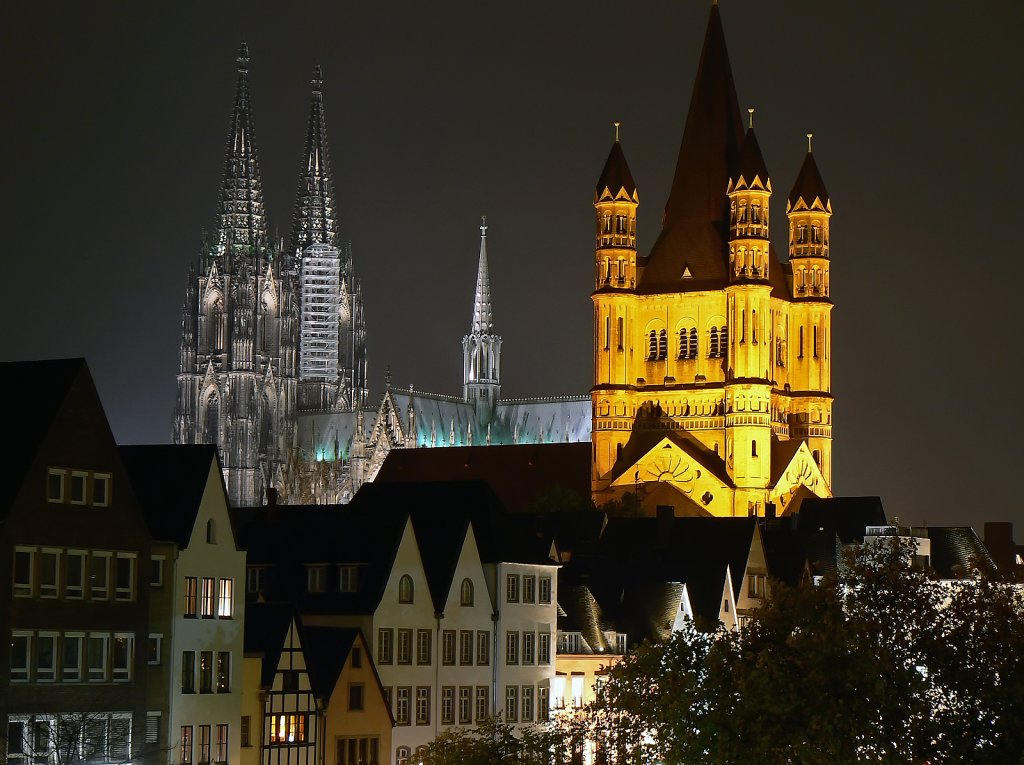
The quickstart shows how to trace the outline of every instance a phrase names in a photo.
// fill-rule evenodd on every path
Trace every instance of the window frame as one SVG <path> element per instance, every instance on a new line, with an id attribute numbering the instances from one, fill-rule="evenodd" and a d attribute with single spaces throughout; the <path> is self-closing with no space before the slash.
<path id="1" fill-rule="evenodd" d="M 44 599 L 55 599 L 60 596 L 61 584 L 61 561 L 63 550 L 54 548 L 40 548 L 38 552 L 38 597 Z M 52 584 L 47 584 L 44 580 L 44 560 L 48 557 L 53 557 L 53 579 Z"/>
<path id="2" fill-rule="evenodd" d="M 68 471 L 66 469 L 49 467 L 47 473 L 46 494 L 48 503 L 59 504 L 64 504 L 66 492 L 65 490 L 66 476 Z M 59 495 L 55 496 L 52 492 L 51 478 L 59 478 Z"/>
<path id="3" fill-rule="evenodd" d="M 10 683 L 15 684 L 28 683 L 31 678 L 34 649 L 34 633 L 26 630 L 12 630 L 11 637 L 12 646 L 10 664 Z M 12 645 L 18 640 L 24 640 L 24 665 L 15 666 L 15 651 Z"/>
<path id="4" fill-rule="evenodd" d="M 538 603 L 544 605 L 549 605 L 552 601 L 552 577 L 548 576 L 542 576 L 538 578 Z"/>
<path id="5" fill-rule="evenodd" d="M 123 602 L 127 601 L 131 601 L 135 599 L 136 586 L 137 554 L 133 552 L 118 552 L 114 558 L 114 589 L 113 587 L 114 600 Z M 121 561 L 128 561 L 128 587 L 126 588 L 121 586 Z"/>
<path id="6" fill-rule="evenodd" d="M 88 504 L 88 499 L 89 475 L 88 471 L 76 470 L 70 470 L 70 482 L 68 496 L 68 503 L 77 506 L 84 506 Z M 76 479 L 81 479 L 81 499 L 75 499 Z"/>
<path id="7" fill-rule="evenodd" d="M 61 683 L 81 683 L 83 678 L 84 652 L 86 633 L 75 631 L 69 632 L 65 631 L 60 642 Z M 68 661 L 68 655 L 69 641 L 74 641 L 77 648 L 74 653 L 76 663 L 72 666 Z M 75 672 L 73 677 L 67 677 L 71 671 Z"/>
<path id="8" fill-rule="evenodd" d="M 220 577 L 218 583 L 217 612 L 217 618 L 230 620 L 234 618 L 233 597 L 234 599 L 234 579 L 229 577 Z"/>
<path id="9" fill-rule="evenodd" d="M 118 632 L 113 634 L 110 643 L 110 678 L 113 683 L 126 683 L 132 681 L 135 661 L 135 633 Z M 118 650 L 117 645 L 120 640 L 125 642 L 124 666 L 118 666 Z"/>
<path id="10" fill-rule="evenodd" d="M 36 573 L 37 547 L 15 546 L 12 558 L 12 593 L 14 598 L 30 598 L 34 595 L 37 576 Z M 18 557 L 22 555 L 28 555 L 28 564 L 27 568 L 28 578 L 27 582 L 18 580 Z"/>
<path id="11" fill-rule="evenodd" d="M 508 573 L 506 576 L 506 603 L 519 603 L 519 574 L 513 573 Z"/>
<path id="12" fill-rule="evenodd" d="M 110 493 L 111 495 L 112 477 L 110 473 L 94 473 L 92 476 L 92 489 L 91 504 L 96 507 L 100 507 L 105 508 L 110 506 L 111 502 Z M 101 502 L 97 497 L 97 486 L 102 484 L 105 488 L 104 496 Z"/>
<path id="13" fill-rule="evenodd" d="M 398 589 L 398 602 L 401 604 L 410 604 L 414 603 L 415 593 L 415 587 L 412 577 L 408 574 L 404 574 L 399 578 Z"/>

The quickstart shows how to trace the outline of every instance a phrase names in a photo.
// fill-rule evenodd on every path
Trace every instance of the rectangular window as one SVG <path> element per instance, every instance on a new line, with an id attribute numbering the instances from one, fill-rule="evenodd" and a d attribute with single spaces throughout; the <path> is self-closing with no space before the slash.
<path id="1" fill-rule="evenodd" d="M 431 690 L 429 686 L 416 687 L 416 725 L 430 725 L 430 692 Z"/>
<path id="2" fill-rule="evenodd" d="M 522 635 L 522 662 L 525 666 L 534 664 L 535 658 L 535 654 L 536 634 L 532 632 L 524 632 Z"/>
<path id="3" fill-rule="evenodd" d="M 100 507 L 105 507 L 109 506 L 110 500 L 110 486 L 111 478 L 109 474 L 93 474 L 93 498 L 92 505 Z"/>
<path id="4" fill-rule="evenodd" d="M 534 690 L 533 686 L 523 686 L 521 690 L 522 700 L 522 714 L 521 718 L 522 722 L 532 722 L 534 715 Z"/>
<path id="5" fill-rule="evenodd" d="M 93 682 L 103 682 L 107 680 L 107 659 L 109 650 L 110 634 L 89 633 L 86 646 L 88 681 Z"/>
<path id="6" fill-rule="evenodd" d="M 379 737 L 346 737 L 337 739 L 337 754 L 336 765 L 376 765 L 379 761 Z"/>
<path id="7" fill-rule="evenodd" d="M 16 548 L 14 554 L 13 593 L 14 597 L 31 597 L 33 593 L 34 572 L 35 564 L 35 548 Z"/>
<path id="8" fill-rule="evenodd" d="M 70 500 L 71 504 L 82 505 L 86 504 L 86 486 L 88 473 L 83 471 L 72 471 L 70 485 Z"/>
<path id="9" fill-rule="evenodd" d="M 516 722 L 518 719 L 518 686 L 506 686 L 506 703 L 505 718 L 506 722 Z"/>
<path id="10" fill-rule="evenodd" d="M 180 761 L 181 765 L 190 765 L 193 761 L 193 726 L 182 726 L 180 730 Z"/>
<path id="11" fill-rule="evenodd" d="M 221 578 L 219 581 L 218 610 L 217 614 L 219 618 L 225 619 L 229 619 L 233 617 L 233 579 L 227 578 Z"/>
<path id="12" fill-rule="evenodd" d="M 162 644 L 162 634 L 151 634 L 148 635 L 147 646 L 147 664 L 156 666 L 161 664 Z"/>
<path id="13" fill-rule="evenodd" d="M 536 576 L 524 576 L 522 580 L 522 603 L 535 603 L 536 583 Z"/>
<path id="14" fill-rule="evenodd" d="M 196 618 L 198 611 L 198 579 L 195 577 L 186 577 L 184 583 L 184 616 L 187 618 Z"/>
<path id="15" fill-rule="evenodd" d="M 36 637 L 36 655 L 35 678 L 36 682 L 53 682 L 56 678 L 56 669 L 57 633 L 39 633 Z"/>
<path id="16" fill-rule="evenodd" d="M 204 577 L 202 580 L 202 590 L 201 613 L 202 618 L 213 618 L 216 613 L 216 601 L 215 597 L 216 585 L 216 579 L 211 577 Z"/>
<path id="17" fill-rule="evenodd" d="M 543 686 L 538 688 L 537 711 L 537 717 L 539 722 L 545 722 L 549 720 L 550 716 L 549 688 Z"/>
<path id="18" fill-rule="evenodd" d="M 475 695 L 476 703 L 476 720 L 478 724 L 490 717 L 489 686 L 477 686 Z"/>
<path id="19" fill-rule="evenodd" d="M 119 763 L 129 761 L 128 752 L 130 751 L 132 719 L 130 715 L 111 715 L 109 722 L 107 745 L 107 757 L 110 762 Z"/>
<path id="20" fill-rule="evenodd" d="M 43 598 L 54 598 L 58 597 L 59 564 L 60 551 L 44 549 L 40 552 L 39 567 L 39 596 Z"/>
<path id="21" fill-rule="evenodd" d="M 397 725 L 410 725 L 410 707 L 411 687 L 398 687 L 396 690 L 396 703 L 395 716 Z"/>
<path id="22" fill-rule="evenodd" d="M 270 743 L 282 745 L 291 744 L 302 744 L 307 742 L 307 714 L 279 714 L 269 717 Z"/>
<path id="23" fill-rule="evenodd" d="M 311 593 L 323 593 L 326 589 L 327 567 L 321 565 L 307 566 L 307 591 Z"/>
<path id="24" fill-rule="evenodd" d="M 146 721 L 145 742 L 148 744 L 155 744 L 159 742 L 160 720 L 160 712 L 147 712 Z"/>
<path id="25" fill-rule="evenodd" d="M 31 645 L 32 640 L 30 632 L 12 632 L 11 672 L 10 677 L 11 682 L 25 682 L 29 681 Z"/>
<path id="26" fill-rule="evenodd" d="M 84 634 L 80 633 L 65 633 L 63 637 L 61 662 L 62 670 L 62 681 L 67 682 L 82 682 L 82 657 Z"/>
<path id="27" fill-rule="evenodd" d="M 198 760 L 199 765 L 205 765 L 211 762 L 211 725 L 200 725 L 198 728 L 199 737 Z"/>
<path id="28" fill-rule="evenodd" d="M 469 686 L 463 686 L 458 688 L 458 719 L 460 724 L 472 724 L 473 700 L 473 688 Z"/>
<path id="29" fill-rule="evenodd" d="M 412 660 L 412 629 L 398 629 L 397 634 L 398 639 L 397 664 L 411 664 Z"/>
<path id="30" fill-rule="evenodd" d="M 511 603 L 519 601 L 519 576 L 514 574 L 509 574 L 506 578 L 506 602 Z"/>
<path id="31" fill-rule="evenodd" d="M 251 716 L 247 715 L 242 715 L 240 723 L 240 743 L 242 747 L 251 747 Z"/>
<path id="32" fill-rule="evenodd" d="M 455 723 L 454 710 L 454 705 L 455 687 L 446 686 L 441 688 L 441 723 L 450 725 Z"/>
<path id="33" fill-rule="evenodd" d="M 218 763 L 226 763 L 228 758 L 228 748 L 229 726 L 226 724 L 218 724 L 216 727 L 216 734 L 214 756 L 214 761 Z"/>
<path id="34" fill-rule="evenodd" d="M 341 566 L 339 569 L 339 591 L 345 593 L 352 593 L 357 592 L 358 586 L 358 566 Z"/>
<path id="35" fill-rule="evenodd" d="M 378 633 L 378 663 L 383 665 L 386 664 L 392 664 L 393 660 L 393 630 L 381 628 Z"/>
<path id="36" fill-rule="evenodd" d="M 86 555 L 84 551 L 68 551 L 65 557 L 65 576 L 64 597 L 70 599 L 81 599 L 83 595 L 83 590 L 85 578 L 85 567 Z"/>
<path id="37" fill-rule="evenodd" d="M 181 687 L 182 693 L 195 693 L 195 675 L 196 655 L 194 651 L 184 651 L 182 654 L 182 670 Z"/>
<path id="38" fill-rule="evenodd" d="M 552 601 L 552 581 L 551 577 L 540 577 L 539 582 L 539 597 L 538 602 L 542 604 L 550 604 Z"/>
<path id="39" fill-rule="evenodd" d="M 119 633 L 114 635 L 112 643 L 112 679 L 116 682 L 127 682 L 131 680 L 132 670 L 134 659 L 134 635 L 126 633 Z"/>
<path id="40" fill-rule="evenodd" d="M 550 664 L 550 651 L 551 639 L 549 633 L 539 633 L 538 638 L 538 664 L 545 665 Z"/>
<path id="41" fill-rule="evenodd" d="M 47 501 L 53 503 L 62 503 L 64 500 L 64 483 L 66 471 L 61 469 L 49 468 L 47 478 Z"/>
<path id="42" fill-rule="evenodd" d="M 474 634 L 472 631 L 461 631 L 459 637 L 459 652 L 460 656 L 459 663 L 462 665 L 473 665 L 473 658 Z"/>
<path id="43" fill-rule="evenodd" d="M 519 632 L 509 631 L 506 634 L 506 665 L 515 665 L 519 663 Z"/>
<path id="44" fill-rule="evenodd" d="M 151 557 L 150 574 L 150 585 L 153 587 L 162 587 L 164 582 L 164 570 L 165 560 L 164 556 L 157 556 L 155 555 Z"/>
<path id="45" fill-rule="evenodd" d="M 489 664 L 489 653 L 491 633 L 484 631 L 477 631 L 477 644 L 476 659 L 478 665 L 485 666 Z"/>
<path id="46" fill-rule="evenodd" d="M 348 709 L 351 711 L 360 711 L 364 709 L 364 685 L 360 683 L 350 683 L 348 687 Z"/>
<path id="47" fill-rule="evenodd" d="M 442 633 L 442 665 L 455 665 L 456 641 L 456 631 L 452 630 L 444 630 Z"/>
<path id="48" fill-rule="evenodd" d="M 247 569 L 247 592 L 254 594 L 262 593 L 265 589 L 266 573 L 266 569 L 262 567 L 251 567 Z"/>
<path id="49" fill-rule="evenodd" d="M 432 656 L 432 634 L 430 630 L 417 630 L 416 641 L 417 639 L 417 665 L 430 665 Z"/>
<path id="50" fill-rule="evenodd" d="M 230 692 L 231 660 L 231 653 L 226 651 L 218 651 L 216 657 L 216 693 L 226 693 Z"/>
<path id="51" fill-rule="evenodd" d="M 118 554 L 115 560 L 116 574 L 115 584 L 116 588 L 116 599 L 124 601 L 134 599 L 135 559 L 134 554 Z"/>
<path id="52" fill-rule="evenodd" d="M 213 685 L 214 655 L 212 651 L 201 651 L 199 654 L 199 693 L 213 693 Z"/>
<path id="53" fill-rule="evenodd" d="M 90 591 L 90 598 L 94 600 L 107 600 L 109 596 L 109 573 L 111 553 L 93 551 L 90 556 L 89 563 Z"/>

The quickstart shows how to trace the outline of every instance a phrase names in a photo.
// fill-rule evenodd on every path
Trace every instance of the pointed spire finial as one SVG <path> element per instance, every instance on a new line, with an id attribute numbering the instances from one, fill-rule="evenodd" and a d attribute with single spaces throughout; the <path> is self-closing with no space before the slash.
<path id="1" fill-rule="evenodd" d="M 812 143 L 813 133 L 809 132 L 806 135 L 808 143 L 808 153 L 812 153 Z"/>
<path id="2" fill-rule="evenodd" d="M 242 41 L 237 59 L 238 67 L 239 72 L 247 72 L 249 65 L 249 51 L 247 43 L 248 42 Z"/>
<path id="3" fill-rule="evenodd" d="M 391 364 L 387 364 L 385 370 L 385 384 L 387 389 L 390 390 L 391 386 L 392 376 Z"/>
<path id="4" fill-rule="evenodd" d="M 748 126 L 749 129 L 753 129 L 753 118 L 755 109 L 752 107 L 748 107 L 748 113 L 749 117 Z"/>
<path id="5" fill-rule="evenodd" d="M 615 133 L 615 142 L 618 143 L 620 142 L 620 127 L 621 123 L 618 121 L 614 121 Z"/>
<path id="6" fill-rule="evenodd" d="M 322 91 L 323 78 L 321 65 L 317 62 L 314 67 L 311 83 L 313 90 L 313 92 L 318 93 Z"/>
<path id="7" fill-rule="evenodd" d="M 488 227 L 486 221 L 488 216 L 483 215 L 481 219 L 482 220 L 480 228 L 481 234 L 481 238 L 486 238 L 486 233 Z"/>

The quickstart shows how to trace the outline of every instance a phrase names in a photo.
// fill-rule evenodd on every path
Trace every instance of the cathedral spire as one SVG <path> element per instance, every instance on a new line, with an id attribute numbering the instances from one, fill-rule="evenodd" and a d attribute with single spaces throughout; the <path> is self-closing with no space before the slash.
<path id="1" fill-rule="evenodd" d="M 236 60 L 238 76 L 229 136 L 227 145 L 223 179 L 218 208 L 218 244 L 223 247 L 244 248 L 263 244 L 266 240 L 266 225 L 257 152 L 255 141 L 248 80 L 249 52 L 247 44 L 243 42 Z"/>
<path id="2" fill-rule="evenodd" d="M 324 244 L 336 247 L 337 225 L 333 184 L 330 169 L 323 98 L 323 78 L 321 66 L 316 64 L 311 80 L 312 94 L 305 145 L 301 164 L 293 223 L 290 257 L 297 261 L 301 256 L 301 252 L 311 244 Z"/>
<path id="3" fill-rule="evenodd" d="M 489 333 L 493 330 L 492 308 L 486 246 L 486 235 L 487 229 L 486 216 L 483 216 L 480 228 L 481 233 L 478 271 L 474 302 L 474 308 L 471 333 Z"/>

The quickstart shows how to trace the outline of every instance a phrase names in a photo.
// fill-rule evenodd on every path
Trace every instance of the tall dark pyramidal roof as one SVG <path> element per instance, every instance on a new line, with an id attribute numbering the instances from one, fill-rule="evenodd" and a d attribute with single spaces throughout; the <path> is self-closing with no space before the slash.
<path id="1" fill-rule="evenodd" d="M 239 247 L 252 247 L 266 242 L 266 224 L 257 151 L 255 141 L 248 80 L 249 57 L 248 46 L 243 42 L 237 59 L 238 77 L 226 154 L 224 173 L 218 209 L 218 244 Z"/>
<path id="2" fill-rule="evenodd" d="M 759 178 L 763 186 L 767 187 L 769 175 L 753 127 L 749 127 L 742 144 L 735 168 L 731 175 L 734 185 L 742 178 L 748 187 L 752 185 L 755 178 Z"/>
<path id="3" fill-rule="evenodd" d="M 790 207 L 795 206 L 799 200 L 803 199 L 808 208 L 812 206 L 816 198 L 820 200 L 823 208 L 828 208 L 829 204 L 828 193 L 822 179 L 812 152 L 808 150 L 788 200 Z"/>
<path id="4" fill-rule="evenodd" d="M 337 227 L 334 192 L 330 168 L 322 90 L 323 80 L 321 66 L 316 65 L 311 82 L 312 96 L 305 145 L 299 177 L 290 251 L 295 258 L 310 244 L 321 243 L 337 247 Z"/>
<path id="5" fill-rule="evenodd" d="M 727 278 L 726 240 L 727 236 L 727 210 L 726 187 L 743 139 L 743 126 L 718 6 L 712 6 L 671 189 L 665 209 L 663 230 L 643 264 L 640 286 L 644 292 L 670 291 L 680 288 L 683 273 L 687 268 L 695 281 L 724 284 Z"/>
<path id="6" fill-rule="evenodd" d="M 616 133 L 616 139 L 612 147 L 596 186 L 596 192 L 599 199 L 606 188 L 614 198 L 620 190 L 624 189 L 631 198 L 636 195 L 637 189 L 623 151 L 620 141 Z"/>

